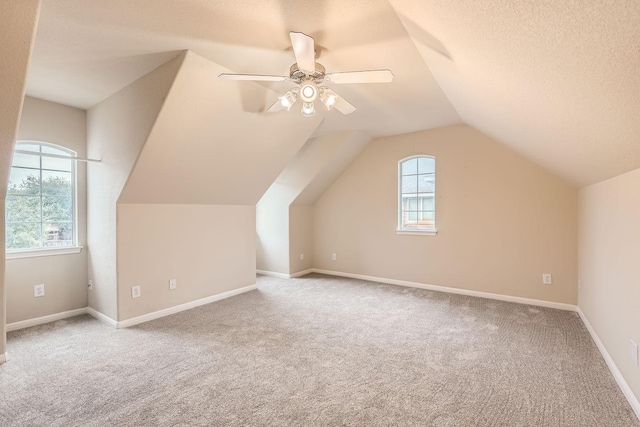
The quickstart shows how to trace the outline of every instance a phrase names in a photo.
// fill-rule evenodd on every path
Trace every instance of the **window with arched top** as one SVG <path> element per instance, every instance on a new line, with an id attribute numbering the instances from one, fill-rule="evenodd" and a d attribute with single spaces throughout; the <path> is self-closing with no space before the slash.
<path id="1" fill-rule="evenodd" d="M 47 143 L 31 141 L 20 141 L 16 143 L 8 187 L 5 212 L 6 234 L 5 242 L 7 251 L 13 251 L 67 247 L 76 245 L 76 176 L 74 156 L 75 152 L 62 147 Z"/>
<path id="2" fill-rule="evenodd" d="M 427 234 L 436 232 L 435 219 L 435 158 L 431 156 L 418 155 L 402 159 L 398 164 L 398 183 L 399 187 L 398 206 L 398 232 L 423 232 Z"/>

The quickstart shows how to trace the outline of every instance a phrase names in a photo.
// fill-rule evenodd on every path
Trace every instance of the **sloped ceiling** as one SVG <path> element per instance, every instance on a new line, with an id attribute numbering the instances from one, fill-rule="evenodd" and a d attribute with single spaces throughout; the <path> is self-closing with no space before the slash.
<path id="1" fill-rule="evenodd" d="M 359 0 L 345 2 L 341 0 L 305 1 L 280 0 L 244 1 L 100 0 L 44 0 L 28 85 L 29 95 L 84 108 L 90 107 L 182 51 L 187 49 L 233 72 L 259 74 L 288 75 L 289 68 L 295 61 L 290 45 L 288 31 L 303 31 L 316 40 L 317 59 L 329 72 L 389 68 L 396 74 L 392 84 L 341 85 L 333 89 L 358 108 L 352 115 L 343 116 L 335 110 L 327 114 L 316 134 L 356 129 L 374 136 L 388 135 L 460 123 L 460 118 L 442 92 L 390 4 L 385 0 Z M 244 97 L 247 82 L 224 81 L 235 90 L 229 97 L 243 97 L 243 111 L 261 112 L 294 84 L 290 83 L 263 84 L 275 91 L 272 99 L 259 99 L 258 103 Z M 236 105 L 231 98 L 221 98 L 217 101 L 233 112 Z"/>
<path id="2" fill-rule="evenodd" d="M 241 99 L 230 94 L 234 89 L 216 76 L 226 70 L 202 57 L 187 51 L 184 60 L 118 201 L 125 203 L 254 205 L 317 127 L 321 119 L 318 115 L 307 120 L 285 114 L 270 117 L 248 113 L 228 112 L 228 107 L 218 102 L 219 98 L 232 100 L 231 110 L 241 109 Z M 264 99 L 267 91 L 256 83 L 249 83 L 253 97 Z"/>
<path id="3" fill-rule="evenodd" d="M 11 58 L 11 60 L 0 60 L 0 187 L 0 196 L 3 204 L 7 189 L 13 149 L 24 97 L 26 72 L 30 58 L 37 20 L 39 4 L 39 0 L 32 0 L 21 4 L 15 3 L 3 4 L 0 19 L 0 53 L 3 58 Z M 4 334 L 0 339 L 0 353 L 4 353 Z M 0 291 L 3 284 L 3 278 L 0 276 Z M 3 305 L 0 300 L 0 311 Z"/>
<path id="4" fill-rule="evenodd" d="M 287 166 L 278 176 L 261 200 L 268 198 L 270 203 L 280 204 L 287 208 L 291 205 L 313 205 L 317 200 L 371 141 L 371 137 L 355 131 L 347 132 L 346 131 L 309 139 Z"/>
<path id="5" fill-rule="evenodd" d="M 499 140 L 578 186 L 584 186 L 640 167 L 640 1 L 624 0 L 614 2 L 575 0 L 552 1 L 448 0 L 390 0 L 437 80 L 464 122 Z"/>
<path id="6" fill-rule="evenodd" d="M 333 111 L 326 113 L 314 136 L 352 129 L 376 137 L 444 126 L 464 122 L 493 137 L 580 187 L 640 167 L 640 100 L 640 2 L 633 0 L 610 2 L 573 0 L 540 2 L 536 0 L 428 0 L 293 1 L 289 0 L 241 1 L 99 0 L 44 0 L 27 87 L 29 95 L 84 108 L 93 105 L 187 48 L 224 68 L 243 73 L 286 74 L 293 60 L 287 33 L 292 30 L 305 32 L 316 39 L 319 61 L 330 71 L 382 68 L 391 68 L 396 77 L 392 84 L 343 85 L 335 89 L 359 109 L 347 117 Z M 224 82 L 232 86 L 230 97 L 241 97 L 241 105 L 222 97 L 217 101 L 229 107 L 229 120 L 246 112 L 260 114 L 274 99 L 252 98 L 245 82 Z M 291 86 L 283 82 L 262 85 L 280 94 Z"/>

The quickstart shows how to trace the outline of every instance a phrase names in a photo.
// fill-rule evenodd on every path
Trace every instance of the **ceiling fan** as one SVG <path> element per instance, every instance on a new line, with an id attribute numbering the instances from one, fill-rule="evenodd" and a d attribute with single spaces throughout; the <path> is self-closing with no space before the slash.
<path id="1" fill-rule="evenodd" d="M 286 108 L 288 112 L 300 97 L 302 101 L 302 115 L 309 117 L 315 114 L 315 100 L 319 98 L 328 110 L 334 108 L 343 114 L 349 114 L 357 109 L 325 84 L 378 83 L 392 82 L 393 74 L 389 69 L 327 73 L 324 67 L 315 61 L 315 46 L 313 38 L 303 33 L 297 32 L 289 33 L 296 62 L 290 67 L 289 76 L 283 76 L 221 73 L 219 77 L 225 79 L 234 80 L 283 82 L 290 81 L 299 85 L 290 89 L 268 108 L 268 112 L 276 112 Z"/>

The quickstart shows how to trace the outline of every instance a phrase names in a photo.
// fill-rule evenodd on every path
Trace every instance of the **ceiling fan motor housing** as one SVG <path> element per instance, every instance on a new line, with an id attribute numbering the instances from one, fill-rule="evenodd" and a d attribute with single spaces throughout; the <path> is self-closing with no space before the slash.
<path id="1" fill-rule="evenodd" d="M 326 72 L 325 67 L 318 63 L 315 63 L 315 69 L 314 73 L 309 74 L 300 69 L 297 62 L 290 67 L 290 80 L 298 84 L 302 83 L 305 80 L 309 79 L 313 81 L 317 84 L 322 83 L 325 77 Z"/>

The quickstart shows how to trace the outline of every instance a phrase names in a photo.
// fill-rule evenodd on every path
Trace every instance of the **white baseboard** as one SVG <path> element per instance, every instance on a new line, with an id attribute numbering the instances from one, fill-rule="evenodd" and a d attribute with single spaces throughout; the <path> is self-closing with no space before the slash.
<path id="1" fill-rule="evenodd" d="M 290 274 L 275 272 L 264 270 L 256 270 L 257 275 L 258 274 L 270 276 L 279 278 L 288 279 L 292 277 Z"/>
<path id="2" fill-rule="evenodd" d="M 80 315 L 87 313 L 87 307 L 84 308 L 76 309 L 40 317 L 16 322 L 10 323 L 6 325 L 6 331 L 8 332 L 26 328 L 56 321 Z"/>
<path id="3" fill-rule="evenodd" d="M 585 315 L 578 306 L 577 311 L 587 329 L 609 368 L 618 385 L 634 411 L 640 421 L 640 403 L 624 378 L 610 355 L 594 329 Z"/>
<path id="4" fill-rule="evenodd" d="M 8 353 L 3 353 L 1 354 L 0 355 L 0 365 L 8 361 L 9 360 L 8 355 Z"/>
<path id="5" fill-rule="evenodd" d="M 375 282 L 416 288 L 456 294 L 490 299 L 516 303 L 558 309 L 576 312 L 577 306 L 569 304 L 520 297 L 476 291 L 458 288 L 447 287 L 407 281 L 369 276 L 314 268 L 313 272 L 324 274 L 358 279 Z"/>
<path id="6" fill-rule="evenodd" d="M 114 328 L 118 328 L 118 323 L 117 321 L 94 309 L 90 307 L 87 307 L 87 313 L 93 317 Z"/>
<path id="7" fill-rule="evenodd" d="M 311 268 L 306 270 L 305 270 L 294 273 L 290 275 L 290 278 L 297 278 L 311 273 L 315 272 L 315 269 Z"/>
<path id="8" fill-rule="evenodd" d="M 118 321 L 116 327 L 119 328 L 124 328 L 136 325 L 145 322 L 167 316 L 193 308 L 231 297 L 243 293 L 257 289 L 257 285 L 256 284 L 225 292 L 200 299 L 176 306 L 121 321 Z"/>
<path id="9" fill-rule="evenodd" d="M 264 270 L 256 270 L 257 274 L 265 275 L 285 279 L 296 278 L 318 271 L 311 267 L 310 269 L 303 270 L 295 273 L 289 274 L 270 271 Z"/>
<path id="10" fill-rule="evenodd" d="M 256 289 L 257 285 L 252 285 L 225 292 L 183 304 L 122 321 L 117 321 L 90 307 L 81 308 L 32 319 L 11 323 L 6 325 L 6 331 L 8 332 L 56 321 L 84 314 L 88 314 L 97 319 L 114 328 L 124 328 L 173 314 L 213 302 Z M 6 353 L 0 355 L 0 363 L 4 363 L 7 359 Z"/>

